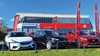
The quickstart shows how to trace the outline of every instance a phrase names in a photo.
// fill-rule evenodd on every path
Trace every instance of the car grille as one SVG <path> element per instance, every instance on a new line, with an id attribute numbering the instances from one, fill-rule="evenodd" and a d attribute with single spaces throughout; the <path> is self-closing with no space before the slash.
<path id="1" fill-rule="evenodd" d="M 20 44 L 22 45 L 26 45 L 31 43 L 31 41 L 26 41 L 28 42 L 21 42 Z"/>
<path id="2" fill-rule="evenodd" d="M 88 42 L 98 42 L 100 40 L 96 39 L 89 39 Z"/>

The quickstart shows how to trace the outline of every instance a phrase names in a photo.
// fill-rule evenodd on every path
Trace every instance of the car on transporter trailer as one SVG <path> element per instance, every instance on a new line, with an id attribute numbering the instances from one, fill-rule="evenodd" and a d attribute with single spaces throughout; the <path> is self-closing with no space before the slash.
<path id="1" fill-rule="evenodd" d="M 17 50 L 24 49 L 33 48 L 34 46 L 34 42 L 31 37 L 30 37 L 24 32 L 23 32 L 12 31 L 8 33 L 5 37 L 4 43 L 6 46 L 7 47 L 11 50 Z"/>
<path id="2" fill-rule="evenodd" d="M 65 36 L 62 36 L 58 34 L 59 33 L 52 31 L 54 30 L 41 30 L 37 31 L 34 35 L 33 40 L 37 43 L 44 44 L 48 50 L 49 49 L 56 47 L 57 42 L 60 41 L 68 41 Z M 60 44 L 59 42 L 59 47 L 66 47 L 67 42 L 61 42 Z"/>

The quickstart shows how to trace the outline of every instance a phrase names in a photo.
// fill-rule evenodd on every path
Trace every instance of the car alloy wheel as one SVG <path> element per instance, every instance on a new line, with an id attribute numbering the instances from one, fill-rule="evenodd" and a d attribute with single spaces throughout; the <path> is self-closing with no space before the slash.
<path id="1" fill-rule="evenodd" d="M 49 49 L 51 49 L 52 45 L 51 41 L 48 41 L 46 44 L 46 48 Z"/>

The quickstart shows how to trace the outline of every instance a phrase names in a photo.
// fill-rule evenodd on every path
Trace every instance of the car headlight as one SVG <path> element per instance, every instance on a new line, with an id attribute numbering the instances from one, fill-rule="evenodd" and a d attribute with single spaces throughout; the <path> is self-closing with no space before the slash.
<path id="1" fill-rule="evenodd" d="M 86 38 L 81 38 L 81 40 L 86 40 Z"/>
<path id="2" fill-rule="evenodd" d="M 13 43 L 14 42 L 19 42 L 13 39 L 11 39 Z"/>
<path id="3" fill-rule="evenodd" d="M 54 38 L 51 39 L 53 40 L 57 40 L 58 41 L 60 39 Z"/>

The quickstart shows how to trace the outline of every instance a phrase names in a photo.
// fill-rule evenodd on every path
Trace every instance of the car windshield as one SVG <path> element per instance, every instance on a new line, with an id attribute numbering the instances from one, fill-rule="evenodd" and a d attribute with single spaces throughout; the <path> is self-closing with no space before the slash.
<path id="1" fill-rule="evenodd" d="M 52 31 L 53 35 L 60 35 L 58 33 L 53 31 L 53 33 Z"/>
<path id="2" fill-rule="evenodd" d="M 90 32 L 90 35 L 94 35 L 95 37 L 95 32 Z"/>
<path id="3" fill-rule="evenodd" d="M 80 31 L 80 35 L 89 35 L 84 31 Z"/>
<path id="4" fill-rule="evenodd" d="M 12 32 L 11 35 L 11 37 L 27 37 L 28 35 L 24 32 Z"/>
<path id="5" fill-rule="evenodd" d="M 45 31 L 45 33 L 49 36 L 58 35 L 58 33 L 53 31 Z"/>

